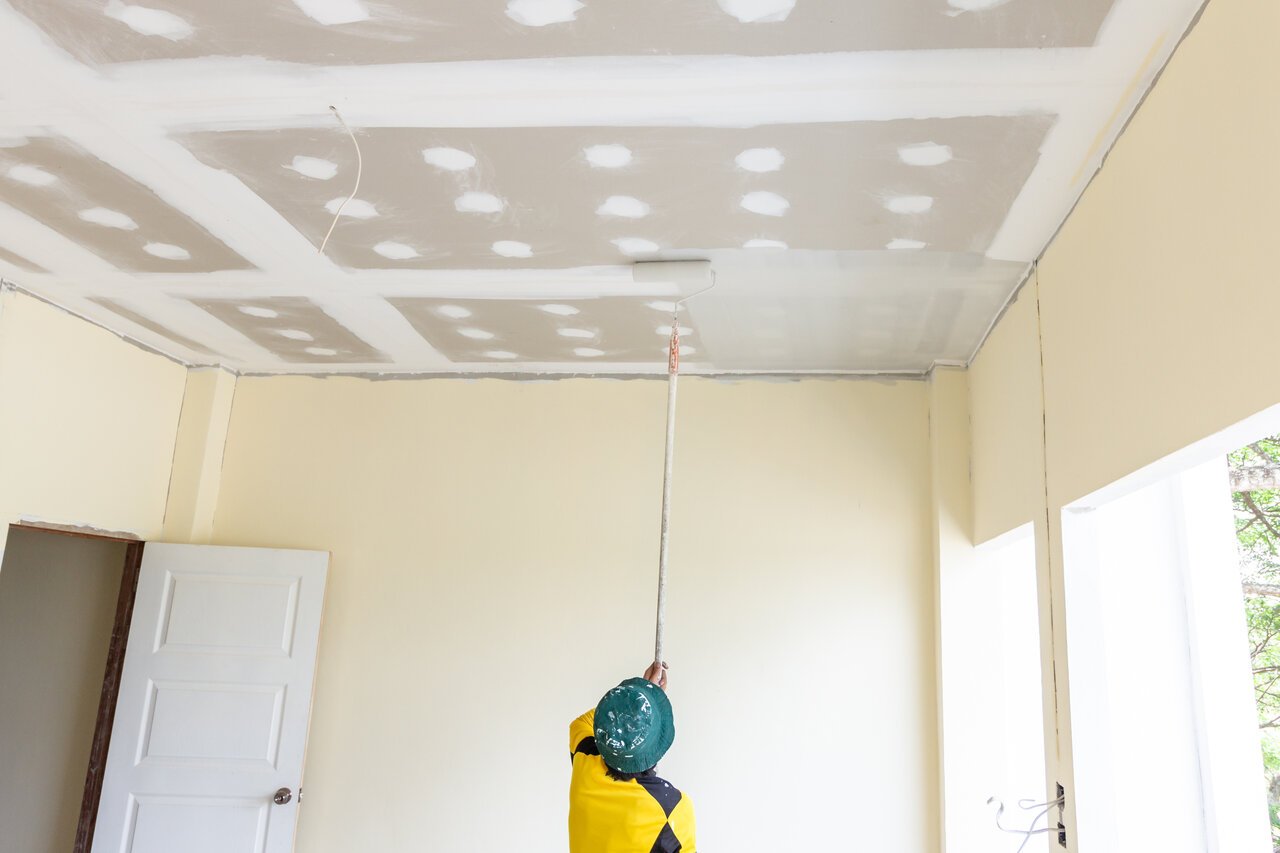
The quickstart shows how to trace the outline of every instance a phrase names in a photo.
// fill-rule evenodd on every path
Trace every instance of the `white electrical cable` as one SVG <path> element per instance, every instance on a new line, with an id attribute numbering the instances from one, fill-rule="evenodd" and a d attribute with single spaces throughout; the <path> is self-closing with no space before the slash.
<path id="1" fill-rule="evenodd" d="M 343 210 L 348 203 L 353 200 L 358 192 L 362 176 L 363 165 L 361 149 L 355 136 L 335 106 L 330 105 L 329 109 L 333 112 L 350 137 L 355 148 L 357 159 L 357 173 L 355 183 L 350 195 L 341 203 L 335 213 L 334 218 L 319 248 L 319 253 L 323 255 L 328 242 L 339 220 Z"/>
<path id="2" fill-rule="evenodd" d="M 1027 829 L 1011 829 L 1002 825 L 1001 821 L 1005 808 L 1004 803 L 993 796 L 987 800 L 987 804 L 997 803 L 996 820 L 996 827 L 1001 831 L 1011 834 L 1024 836 L 1023 840 L 1015 853 L 1022 853 L 1028 843 L 1033 836 L 1057 831 L 1056 827 L 1050 826 L 1037 829 L 1036 825 L 1040 819 L 1048 814 L 1053 808 L 1063 806 L 1066 797 L 1060 797 L 1054 800 L 1042 803 L 1035 803 L 1028 799 L 1019 800 L 1018 806 L 1027 811 L 1038 808 L 1044 808 L 1035 815 Z"/>

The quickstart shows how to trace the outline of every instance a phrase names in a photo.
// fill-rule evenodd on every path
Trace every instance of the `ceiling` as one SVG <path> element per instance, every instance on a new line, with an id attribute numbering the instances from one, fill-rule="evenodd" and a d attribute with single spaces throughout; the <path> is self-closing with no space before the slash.
<path id="1" fill-rule="evenodd" d="M 665 371 L 664 346 L 680 285 L 630 275 L 636 261 L 710 259 L 717 286 L 682 309 L 683 370 L 694 373 L 920 373 L 939 363 L 965 363 L 1067 213 L 1192 20 L 1200 0 L 389 0 L 0 0 L 0 275 L 5 280 L 185 364 L 222 366 L 241 373 L 511 374 L 645 374 Z"/>

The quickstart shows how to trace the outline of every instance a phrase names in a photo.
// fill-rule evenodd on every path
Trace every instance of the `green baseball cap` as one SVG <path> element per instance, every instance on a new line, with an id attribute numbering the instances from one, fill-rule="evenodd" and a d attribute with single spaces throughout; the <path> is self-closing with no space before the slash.
<path id="1" fill-rule="evenodd" d="M 594 719 L 596 745 L 607 766 L 621 773 L 639 773 L 654 767 L 672 745 L 675 733 L 671 704 L 664 690 L 643 677 L 629 678 L 606 693 L 597 706 Z"/>

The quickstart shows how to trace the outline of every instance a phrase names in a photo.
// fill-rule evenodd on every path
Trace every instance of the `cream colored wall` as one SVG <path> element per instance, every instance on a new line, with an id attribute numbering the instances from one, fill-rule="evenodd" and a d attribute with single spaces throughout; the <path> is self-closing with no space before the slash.
<path id="1" fill-rule="evenodd" d="M 10 534 L 0 579 L 0 849 L 24 853 L 64 853 L 73 847 L 125 558 L 125 544 L 39 532 L 23 531 Z"/>
<path id="2" fill-rule="evenodd" d="M 390 382 L 295 378 L 241 378 L 236 387 L 214 532 L 216 543 L 330 549 L 333 553 L 298 848 L 316 853 L 356 850 L 565 850 L 568 722 L 613 683 L 641 671 L 651 650 L 665 384 L 651 381 L 569 380 L 545 383 L 443 380 Z M 667 641 L 680 734 L 662 771 L 693 796 L 707 850 L 825 849 L 847 842 L 870 850 L 937 850 L 937 731 L 930 523 L 927 388 L 924 383 L 817 381 L 786 383 L 685 380 L 681 389 Z"/>
<path id="3" fill-rule="evenodd" d="M 144 538 L 158 536 L 164 516 L 175 436 L 187 372 L 184 367 L 125 342 L 114 335 L 26 295 L 8 290 L 0 293 L 0 524 L 25 518 L 135 533 Z"/>
<path id="4" fill-rule="evenodd" d="M 1280 379 L 1274 369 L 1280 301 L 1274 254 L 1280 219 L 1280 162 L 1274 146 L 1280 135 L 1280 56 L 1274 37 L 1280 30 L 1280 5 L 1256 0 L 1211 0 L 1199 25 L 1186 40 L 1040 265 L 1050 496 L 1055 503 L 1067 503 L 1135 469 L 1280 401 Z"/>
<path id="5" fill-rule="evenodd" d="M 973 501 L 973 536 L 976 543 L 984 542 L 1034 520 L 1043 528 L 1045 502 L 1041 368 L 1036 312 L 1035 280 L 1026 285 L 992 332 L 969 371 L 971 410 L 971 462 Z"/>
<path id="6" fill-rule="evenodd" d="M 1280 162 L 1273 149 L 1280 132 L 1280 112 L 1270 107 L 1280 93 L 1280 58 L 1273 37 L 1280 28 L 1280 5 L 1252 0 L 1210 0 L 1202 20 L 1186 40 L 1039 265 L 1038 273 L 998 325 L 971 368 L 975 541 L 982 541 L 1027 520 L 1037 522 L 1037 539 L 1048 538 L 1039 565 L 1042 599 L 1052 593 L 1052 609 L 1042 600 L 1042 630 L 1046 635 L 1046 693 L 1057 704 L 1057 768 L 1049 773 L 1070 785 L 1071 725 L 1060 517 L 1062 506 L 1280 401 L 1280 381 L 1272 368 L 1280 303 L 1272 255 L 1280 213 Z"/>
<path id="7" fill-rule="evenodd" d="M 1272 147 L 1280 132 L 1280 111 L 1261 106 L 1280 93 L 1280 58 L 1270 36 L 1280 24 L 1280 5 L 1245 0 L 1212 0 L 1039 265 L 1038 273 L 997 326 L 972 366 L 975 535 L 980 542 L 1035 517 L 1046 470 L 1051 503 L 1058 507 L 1280 401 L 1280 378 L 1266 367 L 1273 358 L 1280 293 L 1272 273 L 1274 233 L 1280 221 L 1280 162 Z M 1038 338 L 1043 335 L 1043 379 Z"/>

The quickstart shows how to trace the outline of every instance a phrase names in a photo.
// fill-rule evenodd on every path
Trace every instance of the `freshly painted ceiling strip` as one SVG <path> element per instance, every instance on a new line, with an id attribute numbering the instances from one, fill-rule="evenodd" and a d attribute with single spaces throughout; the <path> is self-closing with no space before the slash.
<path id="1" fill-rule="evenodd" d="M 1128 111 L 1141 92 L 1145 91 L 1152 75 L 1155 61 L 1161 48 L 1167 40 L 1167 34 L 1163 33 L 1153 41 L 1150 49 L 1133 75 L 1128 85 L 1121 94 L 1108 118 L 1102 123 L 1093 141 L 1072 178 L 1070 183 L 1073 188 L 1079 183 L 1085 171 L 1092 163 L 1096 164 L 1100 159 L 1100 153 L 1105 141 L 1119 127 L 1121 116 Z"/>
<path id="2" fill-rule="evenodd" d="M 1074 97 L 1073 87 L 1122 86 L 1128 78 L 1119 78 L 1087 48 L 1033 50 L 911 51 L 766 57 L 616 57 L 419 64 L 301 69 L 292 64 L 221 58 L 145 62 L 104 70 L 113 91 L 166 126 L 196 129 L 327 126 L 333 122 L 326 105 L 336 99 L 349 122 L 362 127 L 475 127 L 648 125 L 745 127 L 772 124 L 1052 112 L 1059 97 Z M 18 102 L 34 111 L 28 119 L 43 117 L 39 102 L 27 97 Z"/>

